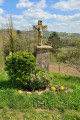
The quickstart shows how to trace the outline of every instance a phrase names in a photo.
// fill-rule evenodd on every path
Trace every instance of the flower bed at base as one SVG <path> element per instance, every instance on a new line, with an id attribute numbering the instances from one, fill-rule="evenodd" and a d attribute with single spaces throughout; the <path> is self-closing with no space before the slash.
<path id="1" fill-rule="evenodd" d="M 17 91 L 21 94 L 27 93 L 25 94 L 32 94 L 33 92 L 40 95 L 41 94 L 46 91 L 50 90 L 57 93 L 62 92 L 73 92 L 73 90 L 69 88 L 62 86 L 60 86 L 51 84 L 47 86 L 45 90 L 38 90 L 40 91 L 36 90 L 31 92 L 26 90 L 19 90 Z"/>

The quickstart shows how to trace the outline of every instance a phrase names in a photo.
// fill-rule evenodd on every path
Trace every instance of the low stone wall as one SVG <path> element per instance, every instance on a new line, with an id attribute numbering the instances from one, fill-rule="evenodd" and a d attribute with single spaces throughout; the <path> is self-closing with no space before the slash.
<path id="1" fill-rule="evenodd" d="M 68 75 L 76 76 L 80 77 L 80 73 L 76 68 L 75 66 L 72 66 L 68 64 L 60 64 L 54 63 L 56 64 L 50 64 L 49 67 L 49 71 L 51 72 L 63 74 Z"/>

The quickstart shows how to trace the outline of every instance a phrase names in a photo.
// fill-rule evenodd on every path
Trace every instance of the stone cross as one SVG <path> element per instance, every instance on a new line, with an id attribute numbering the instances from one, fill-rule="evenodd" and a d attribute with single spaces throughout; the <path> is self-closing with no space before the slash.
<path id="1" fill-rule="evenodd" d="M 38 40 L 39 38 L 38 45 L 41 46 L 42 46 L 42 42 L 43 36 L 42 30 L 47 30 L 47 26 L 43 26 L 42 23 L 42 21 L 40 20 L 38 20 L 38 25 L 33 25 L 33 29 L 36 29 L 38 32 Z"/>

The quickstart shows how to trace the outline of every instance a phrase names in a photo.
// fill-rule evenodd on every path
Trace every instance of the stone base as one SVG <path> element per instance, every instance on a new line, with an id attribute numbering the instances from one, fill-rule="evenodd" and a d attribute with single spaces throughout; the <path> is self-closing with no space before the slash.
<path id="1" fill-rule="evenodd" d="M 50 52 L 52 48 L 52 47 L 47 45 L 44 45 L 40 46 L 36 46 L 35 49 L 35 54 L 37 61 L 37 67 L 41 67 L 39 68 L 44 69 L 45 68 L 48 72 L 49 70 L 49 66 L 50 56 Z"/>

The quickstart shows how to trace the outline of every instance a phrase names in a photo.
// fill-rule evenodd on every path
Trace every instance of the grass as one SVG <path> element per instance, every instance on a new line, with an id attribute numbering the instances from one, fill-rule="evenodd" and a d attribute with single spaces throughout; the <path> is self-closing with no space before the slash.
<path id="1" fill-rule="evenodd" d="M 77 47 L 73 47 L 69 46 L 68 47 L 64 47 L 57 49 L 63 51 L 73 50 L 77 50 Z"/>
<path id="2" fill-rule="evenodd" d="M 1 72 L 0 70 L 0 120 L 80 120 L 80 78 L 78 77 L 74 77 L 65 75 L 55 74 L 56 73 L 51 73 L 53 77 L 53 79 L 51 82 L 51 84 L 60 85 L 66 87 L 67 87 L 70 89 L 72 89 L 72 91 L 66 92 L 62 92 L 58 93 L 48 90 L 50 91 L 46 91 L 40 95 L 39 95 L 34 92 L 32 94 L 28 94 L 25 90 L 23 93 L 19 93 L 18 91 L 20 89 L 15 84 L 13 85 L 9 80 L 9 79 L 8 75 L 4 72 Z"/>

